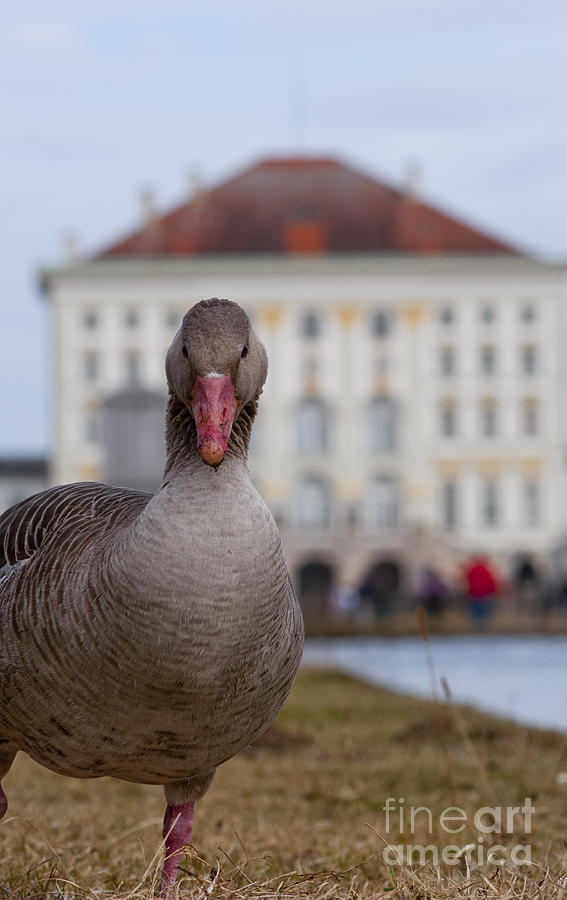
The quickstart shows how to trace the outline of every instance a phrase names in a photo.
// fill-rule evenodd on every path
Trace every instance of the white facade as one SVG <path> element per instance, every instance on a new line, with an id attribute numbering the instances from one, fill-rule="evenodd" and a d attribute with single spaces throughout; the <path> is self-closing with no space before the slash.
<path id="1" fill-rule="evenodd" d="M 102 397 L 132 382 L 165 392 L 164 356 L 184 312 L 199 299 L 212 296 L 229 297 L 244 306 L 266 346 L 271 364 L 250 454 L 250 467 L 258 487 L 278 517 L 292 558 L 336 559 L 343 580 L 359 580 L 362 568 L 382 552 L 411 557 L 410 535 L 425 535 L 464 552 L 485 551 L 503 558 L 517 551 L 544 554 L 564 530 L 563 477 L 564 423 L 562 269 L 513 256 L 335 256 L 323 257 L 219 257 L 152 260 L 127 258 L 79 264 L 46 275 L 52 310 L 54 417 L 52 481 L 57 482 L 101 478 L 103 462 L 99 420 Z"/>

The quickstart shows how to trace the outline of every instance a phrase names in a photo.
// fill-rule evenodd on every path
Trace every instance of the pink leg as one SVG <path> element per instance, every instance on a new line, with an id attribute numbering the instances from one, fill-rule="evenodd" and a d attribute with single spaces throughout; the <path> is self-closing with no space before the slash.
<path id="1" fill-rule="evenodd" d="M 189 843 L 192 831 L 194 807 L 194 801 L 181 805 L 168 805 L 165 814 L 162 834 L 165 841 L 166 857 L 161 880 L 161 896 L 167 896 L 169 890 L 175 881 L 183 848 Z"/>

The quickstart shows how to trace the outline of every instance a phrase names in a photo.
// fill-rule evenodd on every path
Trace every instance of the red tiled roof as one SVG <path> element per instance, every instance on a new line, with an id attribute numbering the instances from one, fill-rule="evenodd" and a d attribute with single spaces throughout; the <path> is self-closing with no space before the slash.
<path id="1" fill-rule="evenodd" d="M 205 254 L 401 252 L 414 253 L 463 252 L 492 253 L 516 253 L 512 247 L 331 158 L 292 157 L 266 159 L 159 218 L 102 252 L 99 257 L 126 255 L 172 255 Z"/>

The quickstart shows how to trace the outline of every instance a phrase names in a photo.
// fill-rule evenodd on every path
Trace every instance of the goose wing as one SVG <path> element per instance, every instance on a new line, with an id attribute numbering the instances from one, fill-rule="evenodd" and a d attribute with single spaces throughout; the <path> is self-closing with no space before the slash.
<path id="1" fill-rule="evenodd" d="M 135 518 L 143 509 L 151 498 L 152 494 L 90 482 L 84 482 L 50 488 L 29 497 L 6 510 L 0 517 L 0 578 L 10 574 L 10 570 L 32 557 L 46 541 L 59 531 L 97 520 L 103 524 L 104 530 L 112 528 Z"/>

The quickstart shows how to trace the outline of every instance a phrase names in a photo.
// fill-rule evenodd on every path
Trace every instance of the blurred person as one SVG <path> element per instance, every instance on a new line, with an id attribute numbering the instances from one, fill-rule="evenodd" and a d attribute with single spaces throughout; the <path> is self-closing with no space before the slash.
<path id="1" fill-rule="evenodd" d="M 485 624 L 492 611 L 493 602 L 500 589 L 498 581 L 498 577 L 489 560 L 481 556 L 474 556 L 464 565 L 464 574 L 466 591 L 468 599 L 468 606 L 473 620 L 479 624 Z"/>
<path id="2" fill-rule="evenodd" d="M 397 592 L 399 578 L 396 567 L 387 561 L 377 565 L 371 570 L 359 589 L 360 598 L 373 608 L 376 618 L 382 618 L 392 613 L 392 603 Z"/>
<path id="3" fill-rule="evenodd" d="M 333 613 L 352 622 L 355 619 L 360 607 L 360 594 L 356 587 L 349 585 L 344 585 L 332 591 L 331 598 L 331 606 Z"/>
<path id="4" fill-rule="evenodd" d="M 532 618 L 538 613 L 546 614 L 547 610 L 545 591 L 542 591 L 542 581 L 538 569 L 530 556 L 522 553 L 517 558 L 513 578 L 513 582 L 516 594 L 517 606 L 520 613 L 528 613 Z"/>
<path id="5" fill-rule="evenodd" d="M 447 603 L 448 591 L 447 587 L 436 570 L 429 566 L 425 566 L 419 573 L 417 581 L 416 597 L 418 602 L 422 605 L 428 614 L 437 617 L 441 616 L 445 609 Z"/>

